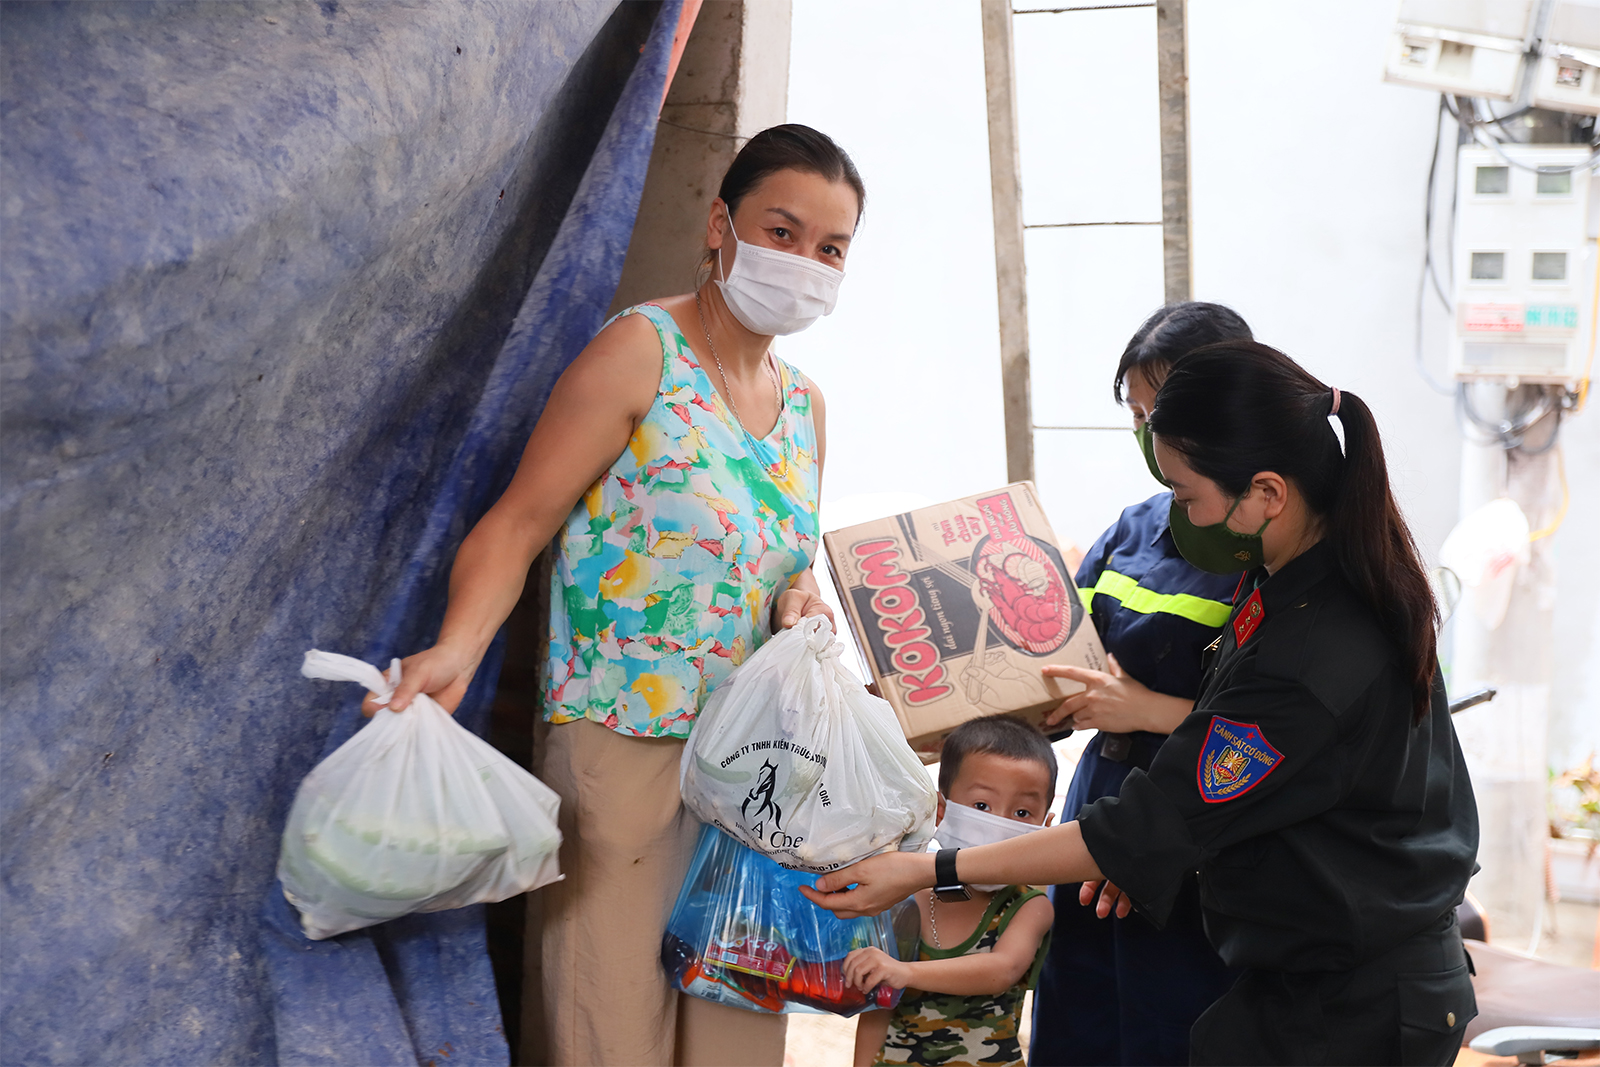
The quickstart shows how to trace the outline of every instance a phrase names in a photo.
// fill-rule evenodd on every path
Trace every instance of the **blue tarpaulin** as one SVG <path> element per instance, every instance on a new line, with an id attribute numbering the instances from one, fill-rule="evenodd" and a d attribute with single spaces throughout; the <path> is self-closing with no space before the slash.
<path id="1" fill-rule="evenodd" d="M 300 654 L 314 646 L 382 663 L 425 646 L 439 625 L 449 562 L 461 537 L 504 486 L 555 378 L 598 328 L 615 288 L 641 193 L 680 3 L 324 3 L 7 5 L 0 15 L 0 374 L 0 561 L 4 964 L 0 1056 L 6 1064 L 507 1063 L 480 908 L 415 917 L 319 944 L 304 939 L 272 876 L 285 813 L 300 778 L 361 724 L 353 689 L 300 679 Z M 497 663 L 486 663 L 459 717 L 482 730 Z"/>

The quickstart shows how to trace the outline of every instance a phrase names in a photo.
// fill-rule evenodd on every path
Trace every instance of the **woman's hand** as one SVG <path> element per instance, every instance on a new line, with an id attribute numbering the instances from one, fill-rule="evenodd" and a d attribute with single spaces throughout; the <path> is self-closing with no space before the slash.
<path id="1" fill-rule="evenodd" d="M 869 994 L 880 984 L 886 984 L 894 988 L 903 989 L 909 984 L 909 975 L 905 964 L 876 947 L 867 947 L 852 951 L 847 955 L 843 967 L 843 973 L 847 984 Z"/>
<path id="2" fill-rule="evenodd" d="M 793 627 L 804 617 L 819 615 L 826 617 L 831 624 L 837 625 L 831 608 L 820 596 L 800 588 L 791 588 L 778 596 L 774 605 L 773 616 L 777 624 L 777 629 L 785 629 Z"/>
<path id="3" fill-rule="evenodd" d="M 1114 656 L 1107 653 L 1108 671 L 1104 672 L 1068 665 L 1047 665 L 1041 669 L 1046 677 L 1067 679 L 1085 684 L 1085 690 L 1067 698 L 1045 718 L 1045 726 L 1054 726 L 1070 717 L 1072 729 L 1092 729 L 1115 733 L 1142 731 L 1170 734 L 1193 707 L 1193 702 L 1154 692 L 1123 672 Z"/>
<path id="4" fill-rule="evenodd" d="M 1080 888 L 1079 901 L 1084 907 L 1094 902 L 1096 914 L 1099 918 L 1108 918 L 1114 907 L 1117 917 L 1124 918 L 1132 912 L 1132 902 L 1124 891 L 1108 880 L 1084 881 Z M 1095 891 L 1099 889 L 1099 900 L 1095 902 Z"/>
<path id="5" fill-rule="evenodd" d="M 851 919 L 880 913 L 920 889 L 934 885 L 933 853 L 896 852 L 877 855 L 819 878 L 815 888 L 802 885 L 799 890 L 810 902 L 835 913 L 840 919 Z"/>
<path id="6" fill-rule="evenodd" d="M 771 614 L 774 631 L 790 628 L 799 623 L 802 618 L 819 615 L 827 618 L 835 633 L 838 633 L 838 624 L 830 607 L 822 598 L 813 571 L 809 568 L 797 576 L 789 588 L 775 598 Z"/>
<path id="7" fill-rule="evenodd" d="M 478 664 L 477 660 L 446 646 L 437 645 L 422 652 L 406 658 L 401 663 L 401 682 L 387 703 L 381 703 L 377 694 L 369 692 L 362 703 L 362 714 L 370 718 L 383 706 L 396 713 L 405 710 L 418 693 L 426 693 L 453 714 L 464 695 Z"/>

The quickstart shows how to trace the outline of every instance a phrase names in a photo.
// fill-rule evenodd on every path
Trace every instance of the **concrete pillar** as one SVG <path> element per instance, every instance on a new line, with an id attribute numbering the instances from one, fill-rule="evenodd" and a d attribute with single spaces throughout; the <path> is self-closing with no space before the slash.
<path id="1" fill-rule="evenodd" d="M 983 0 L 981 5 L 984 51 L 999 322 L 1002 389 L 1008 481 L 1031 481 L 1035 475 L 1024 241 L 1012 13 L 1011 0 Z"/>
<path id="2" fill-rule="evenodd" d="M 1186 0 L 1156 0 L 1159 96 L 1164 280 L 1165 300 L 1170 303 L 1192 300 L 1192 268 L 1188 116 Z"/>
<path id="3" fill-rule="evenodd" d="M 1493 939 L 1510 947 L 1532 951 L 1538 944 L 1545 896 L 1545 851 L 1548 838 L 1547 785 L 1547 746 L 1553 660 L 1556 577 L 1551 541 L 1546 537 L 1530 543 L 1530 564 L 1518 570 L 1510 603 L 1502 622 L 1491 630 L 1474 613 L 1474 591 L 1466 589 L 1453 621 L 1452 695 L 1461 695 L 1486 684 L 1498 688 L 1496 700 L 1458 714 L 1456 725 L 1472 777 L 1480 818 L 1479 872 L 1471 888 L 1489 914 Z M 1535 530 L 1549 523 L 1560 503 L 1554 451 L 1537 453 L 1554 429 L 1554 417 L 1548 417 L 1526 434 L 1527 451 L 1507 451 L 1498 444 L 1463 443 L 1461 512 L 1464 517 L 1495 498 L 1515 499 Z M 1469 384 L 1476 412 L 1490 421 L 1508 416 L 1508 388 L 1499 383 Z"/>
<path id="4" fill-rule="evenodd" d="M 786 121 L 791 13 L 791 0 L 705 0 L 664 104 L 638 215 L 612 312 L 641 301 L 691 291 L 704 242 L 707 213 L 725 172 L 740 147 L 755 132 Z"/>

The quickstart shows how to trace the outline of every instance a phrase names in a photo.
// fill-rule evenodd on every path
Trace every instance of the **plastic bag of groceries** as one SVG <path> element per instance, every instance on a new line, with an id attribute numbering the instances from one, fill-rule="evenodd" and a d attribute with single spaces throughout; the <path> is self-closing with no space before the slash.
<path id="1" fill-rule="evenodd" d="M 902 991 L 882 984 L 869 993 L 845 984 L 843 962 L 850 950 L 874 946 L 902 959 L 914 951 L 921 921 L 911 899 L 877 916 L 843 920 L 803 898 L 797 887 L 813 883 L 814 876 L 782 867 L 711 826 L 706 826 L 666 929 L 662 947 L 662 962 L 675 988 L 690 995 L 759 1012 L 779 1013 L 821 1010 L 848 1017 L 864 1010 L 895 1007 Z"/>
<path id="2" fill-rule="evenodd" d="M 304 933 L 316 941 L 414 912 L 444 910 L 502 899 L 559 880 L 557 811 L 559 800 L 554 791 L 462 726 L 433 699 L 419 694 L 403 713 L 381 712 L 311 771 L 299 786 L 285 829 L 277 872 L 287 898 L 301 913 Z M 356 682 L 387 698 L 399 681 L 399 661 L 394 659 L 388 679 L 371 665 L 349 657 L 312 650 L 305 655 L 302 671 L 305 677 Z"/>
<path id="3" fill-rule="evenodd" d="M 717 688 L 698 717 L 681 757 L 680 782 L 683 801 L 700 820 L 720 827 L 743 843 L 792 869 L 824 873 L 886 850 L 922 851 L 932 836 L 938 795 L 925 768 L 910 748 L 889 703 L 871 695 L 840 663 L 841 646 L 825 617 L 810 617 L 771 638 Z"/>

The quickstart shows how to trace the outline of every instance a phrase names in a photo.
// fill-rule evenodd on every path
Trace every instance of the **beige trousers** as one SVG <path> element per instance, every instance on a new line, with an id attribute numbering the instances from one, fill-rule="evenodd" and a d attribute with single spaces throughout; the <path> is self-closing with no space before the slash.
<path id="1" fill-rule="evenodd" d="M 761 1014 L 676 994 L 658 960 L 663 934 L 701 827 L 682 806 L 677 782 L 682 740 L 630 737 L 588 720 L 542 727 L 540 778 L 560 795 L 561 867 L 566 879 L 540 890 L 543 915 L 541 965 L 548 1063 L 557 1067 L 670 1067 L 750 1067 L 783 1064 L 786 1017 Z"/>

